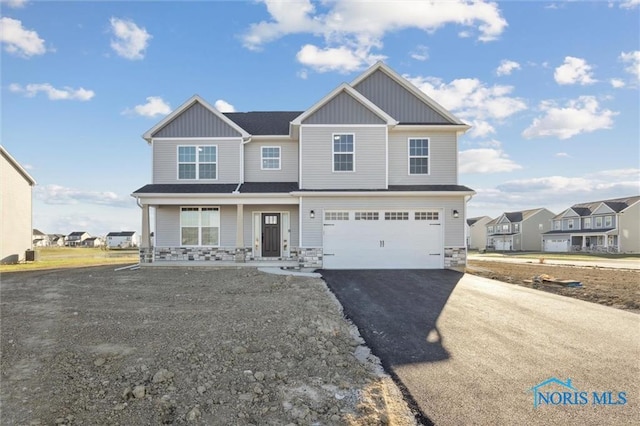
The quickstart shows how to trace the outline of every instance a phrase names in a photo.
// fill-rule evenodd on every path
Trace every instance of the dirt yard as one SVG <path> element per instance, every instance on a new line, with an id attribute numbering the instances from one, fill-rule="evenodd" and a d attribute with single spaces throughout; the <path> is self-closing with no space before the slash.
<path id="1" fill-rule="evenodd" d="M 512 263 L 482 260 L 470 260 L 468 263 L 467 272 L 484 277 L 559 294 L 634 312 L 640 313 L 640 271 L 608 268 L 571 266 L 564 266 L 535 263 Z M 546 274 L 559 279 L 577 280 L 582 283 L 583 287 L 572 288 L 551 284 L 525 283 L 524 280 L 529 280 L 542 274 Z"/>
<path id="2" fill-rule="evenodd" d="M 320 279 L 265 274 L 253 269 L 180 269 L 150 268 L 115 272 L 112 266 L 95 268 L 3 274 L 1 282 L 1 424 L 22 425 L 131 425 L 154 424 L 263 425 L 305 424 L 344 425 L 415 424 L 415 420 L 391 379 L 382 375 L 354 328 L 344 320 L 338 304 Z"/>

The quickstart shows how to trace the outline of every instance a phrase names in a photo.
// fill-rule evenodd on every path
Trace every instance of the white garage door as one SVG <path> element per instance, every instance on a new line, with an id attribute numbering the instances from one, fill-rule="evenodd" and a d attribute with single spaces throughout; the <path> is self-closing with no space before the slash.
<path id="1" fill-rule="evenodd" d="M 510 251 L 512 247 L 511 241 L 510 239 L 508 240 L 496 240 L 495 243 L 495 250 L 502 251 Z"/>
<path id="2" fill-rule="evenodd" d="M 323 267 L 327 269 L 425 269 L 444 268 L 442 212 L 435 210 L 410 210 L 396 209 L 392 210 L 350 211 L 324 211 L 323 234 Z"/>
<path id="3" fill-rule="evenodd" d="M 569 247 L 568 240 L 564 239 L 547 239 L 545 241 L 544 250 L 550 252 L 567 252 Z"/>

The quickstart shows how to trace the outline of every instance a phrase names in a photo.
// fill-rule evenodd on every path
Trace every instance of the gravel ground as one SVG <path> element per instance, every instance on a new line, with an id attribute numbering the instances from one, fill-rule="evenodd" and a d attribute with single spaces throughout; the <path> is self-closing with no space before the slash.
<path id="1" fill-rule="evenodd" d="M 153 425 L 162 424 L 259 425 L 305 424 L 341 425 L 416 424 L 394 383 L 381 370 L 353 327 L 345 321 L 338 303 L 320 279 L 265 274 L 252 268 L 147 268 L 115 272 L 112 266 L 74 270 L 4 274 L 1 281 L 1 423 L 15 425 L 77 424 L 82 425 Z"/>

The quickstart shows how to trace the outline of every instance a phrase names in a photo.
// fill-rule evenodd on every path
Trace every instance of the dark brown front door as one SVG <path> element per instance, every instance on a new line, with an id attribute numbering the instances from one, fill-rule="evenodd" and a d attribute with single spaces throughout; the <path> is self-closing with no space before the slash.
<path id="1" fill-rule="evenodd" d="M 280 213 L 262 213 L 262 257 L 280 257 Z"/>

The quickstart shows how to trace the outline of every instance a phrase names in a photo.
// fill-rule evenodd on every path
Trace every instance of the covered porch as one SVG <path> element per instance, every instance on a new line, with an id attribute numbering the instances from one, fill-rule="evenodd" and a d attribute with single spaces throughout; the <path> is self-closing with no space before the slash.
<path id="1" fill-rule="evenodd" d="M 618 242 L 618 235 L 613 232 L 616 230 L 608 230 L 577 234 L 572 234 L 571 239 L 570 252 L 603 252 L 616 253 L 619 251 Z"/>

